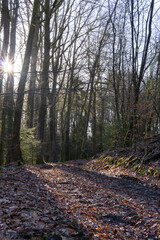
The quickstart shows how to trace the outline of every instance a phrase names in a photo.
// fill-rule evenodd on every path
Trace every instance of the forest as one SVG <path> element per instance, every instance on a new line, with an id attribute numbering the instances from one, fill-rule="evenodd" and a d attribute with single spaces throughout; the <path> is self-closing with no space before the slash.
<path id="1" fill-rule="evenodd" d="M 0 0 L 0 240 L 108 240 L 112 239 L 127 240 L 145 240 L 160 239 L 160 102 L 160 0 L 23 0 Z"/>
<path id="2" fill-rule="evenodd" d="M 15 161 L 35 163 L 63 161 L 89 157 L 116 146 L 122 147 L 129 146 L 140 140 L 160 133 L 160 64 L 159 23 L 159 1 L 119 0 L 114 1 L 66 0 L 25 1 L 17 0 L 1 0 L 0 54 L 1 58 L 0 69 L 0 159 L 1 165 Z"/>

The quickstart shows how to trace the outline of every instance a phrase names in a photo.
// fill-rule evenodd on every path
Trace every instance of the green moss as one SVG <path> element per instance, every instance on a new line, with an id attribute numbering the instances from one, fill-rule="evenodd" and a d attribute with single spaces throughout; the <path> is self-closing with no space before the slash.
<path id="1" fill-rule="evenodd" d="M 151 168 L 149 169 L 148 169 L 147 173 L 153 175 L 155 178 L 158 173 L 159 175 L 159 171 L 155 169 Z"/>
<path id="2" fill-rule="evenodd" d="M 119 159 L 118 160 L 116 165 L 117 167 L 120 166 L 125 163 L 126 159 L 125 158 L 121 158 Z"/>
<path id="3" fill-rule="evenodd" d="M 114 158 L 112 157 L 110 157 L 109 160 L 108 160 L 110 164 L 113 164 L 114 162 Z"/>
<path id="4" fill-rule="evenodd" d="M 105 169 L 109 169 L 111 166 L 107 164 L 107 165 L 104 166 Z"/>
<path id="5" fill-rule="evenodd" d="M 133 163 L 133 165 L 137 165 L 139 161 L 137 158 Z"/>
<path id="6" fill-rule="evenodd" d="M 100 156 L 99 159 L 99 160 L 103 160 L 105 156 L 104 154 Z"/>
<path id="7" fill-rule="evenodd" d="M 155 172 L 154 171 L 153 175 L 155 178 L 159 173 L 158 169 L 157 171 L 156 169 Z"/>
<path id="8" fill-rule="evenodd" d="M 138 165 L 140 164 L 136 165 L 133 167 L 134 171 L 138 171 L 140 169 L 140 165 Z"/>
<path id="9" fill-rule="evenodd" d="M 141 175 L 145 175 L 146 173 L 146 169 L 145 171 L 142 167 L 142 170 L 141 167 L 138 171 Z"/>

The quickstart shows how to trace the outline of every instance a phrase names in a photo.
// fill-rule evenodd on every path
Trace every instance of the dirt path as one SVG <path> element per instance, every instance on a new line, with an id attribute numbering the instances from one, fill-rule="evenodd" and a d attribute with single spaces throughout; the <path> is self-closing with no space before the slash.
<path id="1" fill-rule="evenodd" d="M 160 210 L 159 206 L 160 194 L 160 189 L 158 185 L 154 183 L 150 184 L 137 178 L 123 174 L 118 176 L 104 172 L 89 171 L 86 167 L 86 161 L 78 161 L 76 162 L 59 163 L 50 165 L 32 166 L 28 165 L 18 170 L 12 169 L 5 169 L 1 171 L 0 182 L 0 239 L 54 239 L 60 239 L 64 240 L 75 239 L 140 239 L 160 239 Z"/>

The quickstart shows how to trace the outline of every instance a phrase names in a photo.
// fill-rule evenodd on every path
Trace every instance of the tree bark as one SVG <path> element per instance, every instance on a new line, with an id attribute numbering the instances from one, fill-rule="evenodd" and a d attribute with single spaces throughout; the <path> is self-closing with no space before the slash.
<path id="1" fill-rule="evenodd" d="M 3 0 L 2 3 L 2 24 L 4 29 L 3 42 L 2 50 L 1 55 L 1 61 L 2 69 L 0 69 L 0 93 L 2 93 L 2 89 L 4 73 L 3 68 L 3 62 L 6 61 L 6 60 L 8 53 L 9 40 L 10 26 L 10 18 L 8 4 L 8 0 Z M 2 125 L 1 130 L 0 147 L 0 165 L 2 165 L 4 161 L 4 155 L 3 157 L 4 150 L 5 132 L 6 124 L 6 120 L 7 102 L 7 95 L 4 95 L 3 106 L 4 107 L 2 110 Z"/>
<path id="2" fill-rule="evenodd" d="M 7 133 L 8 139 L 7 144 L 8 150 L 7 155 L 6 162 L 9 163 L 11 159 L 11 142 L 13 135 L 13 125 L 14 107 L 14 98 L 13 94 L 14 88 L 14 77 L 13 73 L 12 73 L 8 75 L 7 84 L 7 92 L 9 92 L 9 94 L 7 97 L 8 108 L 7 115 Z M 9 61 L 13 64 L 13 68 L 14 68 L 14 64 L 16 45 L 16 31 L 18 14 L 19 2 L 19 0 L 14 0 L 13 6 L 13 10 L 11 26 L 11 31 L 10 44 Z"/>
<path id="3" fill-rule="evenodd" d="M 33 10 L 32 15 L 31 23 L 28 36 L 26 48 L 25 53 L 24 60 L 21 73 L 20 78 L 18 89 L 18 90 L 15 113 L 14 118 L 13 131 L 12 150 L 12 161 L 23 161 L 23 160 L 20 147 L 20 130 L 21 126 L 22 110 L 24 97 L 24 93 L 27 77 L 30 62 L 30 58 L 32 51 L 33 41 L 35 32 L 37 19 L 38 17 L 37 13 L 39 9 L 40 3 L 40 1 L 38 0 L 34 0 Z"/>
<path id="4" fill-rule="evenodd" d="M 84 134 L 84 136 L 81 149 L 82 149 L 82 156 L 85 152 L 85 147 L 87 139 L 87 133 L 88 127 L 90 116 L 91 108 L 93 93 L 94 82 L 97 69 L 99 65 L 99 62 L 102 50 L 103 45 L 105 38 L 109 23 L 110 23 L 113 13 L 115 12 L 118 1 L 119 0 L 117 0 L 111 13 L 107 22 L 106 23 L 103 33 L 99 41 L 98 48 L 96 53 L 94 59 L 91 70 L 90 71 L 90 92 L 88 105 L 88 109 L 86 119 Z"/>
<path id="5" fill-rule="evenodd" d="M 1 61 L 0 65 L 2 64 L 3 67 L 3 61 L 5 61 L 8 53 L 9 40 L 10 24 L 10 17 L 8 5 L 8 0 L 2 0 L 2 18 L 1 27 L 3 26 L 4 31 L 3 38 L 3 42 L 1 54 Z M 2 93 L 3 77 L 4 73 L 3 70 L 0 70 L 0 93 Z"/>
<path id="6" fill-rule="evenodd" d="M 37 72 L 36 73 L 37 61 L 38 51 L 39 47 L 38 45 L 39 27 L 39 22 L 37 21 L 35 34 L 34 39 L 32 52 L 31 59 L 31 72 L 29 88 L 28 98 L 27 115 L 27 127 L 29 128 L 33 128 L 34 124 L 34 100 L 36 84 Z"/>
<path id="7" fill-rule="evenodd" d="M 49 72 L 50 53 L 50 0 L 45 0 L 45 21 L 44 32 L 45 30 L 44 37 L 44 51 L 43 68 L 41 78 L 41 103 L 39 115 L 39 140 L 41 141 L 42 147 L 41 157 L 39 157 L 39 163 L 42 162 L 43 162 L 44 153 L 45 149 L 44 150 L 45 136 L 46 117 L 47 111 L 47 95 L 49 95 L 49 84 L 48 80 L 49 76 L 48 70 Z"/>
<path id="8" fill-rule="evenodd" d="M 131 32 L 132 52 L 132 73 L 133 93 L 133 110 L 130 118 L 129 127 L 126 137 L 127 143 L 130 144 L 135 139 L 137 132 L 137 126 L 136 128 L 137 120 L 137 106 L 139 99 L 140 92 L 140 88 L 143 78 L 145 70 L 146 62 L 148 51 L 151 36 L 152 30 L 153 11 L 154 9 L 154 0 L 151 1 L 150 8 L 149 10 L 145 28 L 145 37 L 144 42 L 143 53 L 142 58 L 140 64 L 140 70 L 138 71 L 139 58 L 138 57 L 137 49 L 139 49 L 139 43 L 138 38 L 135 43 L 135 30 L 136 32 L 135 25 L 135 19 L 134 21 L 135 16 L 134 1 L 132 0 L 131 3 L 131 17 L 130 15 L 131 23 Z M 138 31 L 137 36 L 139 35 L 139 27 L 137 31 Z M 138 14 L 138 20 L 139 18 L 139 11 Z"/>

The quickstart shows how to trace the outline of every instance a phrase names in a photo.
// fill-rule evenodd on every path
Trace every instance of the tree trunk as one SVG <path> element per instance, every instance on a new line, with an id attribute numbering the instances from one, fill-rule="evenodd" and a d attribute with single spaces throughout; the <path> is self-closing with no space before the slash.
<path id="1" fill-rule="evenodd" d="M 107 22 L 106 23 L 102 36 L 99 41 L 97 52 L 96 52 L 92 67 L 90 71 L 90 92 L 88 106 L 88 110 L 86 118 L 85 128 L 84 132 L 84 136 L 81 149 L 82 149 L 82 156 L 85 152 L 85 147 L 87 140 L 87 133 L 88 127 L 90 116 L 91 108 L 93 93 L 94 82 L 97 69 L 99 65 L 99 62 L 102 49 L 105 38 L 109 23 L 110 23 L 113 13 L 115 12 L 118 1 L 119 0 L 117 0 L 111 13 Z"/>
<path id="2" fill-rule="evenodd" d="M 103 147 L 104 143 L 103 145 L 104 130 L 105 132 L 104 123 L 105 125 L 104 120 L 105 107 L 104 104 L 104 97 L 102 94 L 101 103 L 101 113 L 100 128 L 100 138 L 99 151 L 102 152 L 103 151 Z"/>
<path id="3" fill-rule="evenodd" d="M 27 77 L 30 61 L 30 57 L 32 52 L 32 48 L 35 31 L 36 28 L 37 16 L 38 18 L 37 13 L 39 9 L 40 3 L 40 1 L 38 0 L 34 0 L 33 10 L 32 15 L 31 23 L 28 36 L 25 54 L 19 83 L 18 90 L 16 105 L 15 113 L 14 117 L 13 132 L 12 151 L 12 160 L 15 161 L 23 161 L 20 146 L 20 132 L 21 124 L 22 110 L 24 97 L 24 93 Z"/>
<path id="4" fill-rule="evenodd" d="M 27 127 L 29 128 L 33 128 L 34 118 L 34 99 L 35 93 L 36 81 L 37 75 L 36 68 L 37 64 L 38 48 L 39 50 L 38 44 L 39 26 L 39 22 L 37 22 L 35 34 L 34 39 L 32 52 L 31 59 L 31 73 L 30 80 L 29 91 L 28 98 L 27 115 Z"/>
<path id="5" fill-rule="evenodd" d="M 44 39 L 44 51 L 43 68 L 41 78 L 41 103 L 39 115 L 39 140 L 41 141 L 42 145 L 42 151 L 40 159 L 39 157 L 39 162 L 43 162 L 44 151 L 45 131 L 46 120 L 47 108 L 47 96 L 49 93 L 48 79 L 49 75 L 48 70 L 49 72 L 50 53 L 49 54 L 50 48 L 50 0 L 45 0 L 45 21 L 44 32 L 45 30 Z"/>
<path id="6" fill-rule="evenodd" d="M 136 125 L 137 123 L 137 105 L 139 100 L 140 88 L 143 78 L 145 70 L 146 62 L 148 51 L 151 36 L 152 30 L 153 11 L 154 7 L 154 0 L 152 0 L 150 6 L 150 10 L 149 8 L 145 29 L 145 35 L 143 51 L 142 58 L 140 64 L 140 68 L 139 73 L 137 67 L 139 63 L 138 54 L 137 52 L 139 48 L 139 44 L 138 46 L 140 40 L 138 38 L 135 42 L 135 31 L 137 30 L 136 34 L 139 36 L 139 28 L 135 30 L 135 19 L 134 21 L 135 15 L 135 10 L 134 1 L 131 1 L 131 10 L 130 14 L 131 24 L 131 32 L 132 52 L 132 73 L 133 93 L 133 109 L 132 114 L 130 118 L 129 128 L 127 133 L 126 138 L 128 144 L 135 140 L 137 129 Z M 138 20 L 139 18 L 139 11 L 138 14 Z"/>
<path id="7" fill-rule="evenodd" d="M 3 26 L 4 31 L 3 38 L 3 42 L 1 54 L 1 61 L 0 65 L 2 64 L 3 67 L 3 61 L 5 61 L 7 57 L 9 43 L 9 39 L 10 23 L 10 17 L 8 5 L 8 0 L 2 0 L 2 19 L 1 26 Z M 4 73 L 3 70 L 0 70 L 0 94 L 2 91 L 3 81 L 3 77 Z"/>
<path id="8" fill-rule="evenodd" d="M 8 5 L 8 0 L 3 0 L 2 3 L 2 22 L 4 30 L 3 44 L 2 48 L 1 57 L 1 62 L 3 68 L 3 61 L 5 61 L 7 57 L 8 53 L 9 39 L 10 23 L 10 19 Z M 2 126 L 1 130 L 0 147 L 0 164 L 1 166 L 4 162 L 4 156 L 3 156 L 5 136 L 6 123 L 7 99 L 7 95 L 4 95 L 4 99 L 3 104 L 4 108 L 2 110 Z M 3 69 L 0 69 L 0 93 L 2 93 L 2 89 L 4 73 Z"/>
<path id="9" fill-rule="evenodd" d="M 92 140 L 93 138 L 92 143 L 92 147 L 93 145 L 92 151 L 94 156 L 96 155 L 97 151 L 97 133 L 96 135 L 97 131 L 97 125 L 96 120 L 97 122 L 96 117 L 96 90 L 94 90 L 93 97 L 93 113 L 92 128 Z"/>
<path id="10" fill-rule="evenodd" d="M 8 139 L 7 144 L 8 149 L 6 161 L 8 164 L 11 160 L 11 146 L 13 134 L 13 127 L 14 105 L 14 98 L 13 94 L 14 88 L 14 76 L 12 73 L 8 75 L 7 86 L 7 92 L 9 92 L 9 94 L 7 98 L 8 105 L 7 118 L 7 133 Z M 12 64 L 14 64 L 15 55 L 16 45 L 16 31 L 18 14 L 19 2 L 19 0 L 14 0 L 13 6 L 13 10 L 11 26 L 10 49 L 9 55 L 9 59 Z"/>
<path id="11" fill-rule="evenodd" d="M 50 134 L 51 146 L 51 150 L 50 161 L 52 162 L 56 162 L 57 159 L 56 144 L 57 146 L 56 141 L 57 136 L 56 132 L 57 128 L 56 111 L 56 93 L 57 79 L 58 73 L 54 73 L 54 80 L 52 92 L 51 101 L 51 105 L 52 105 L 50 109 Z M 58 70 L 57 66 L 56 69 Z"/>

